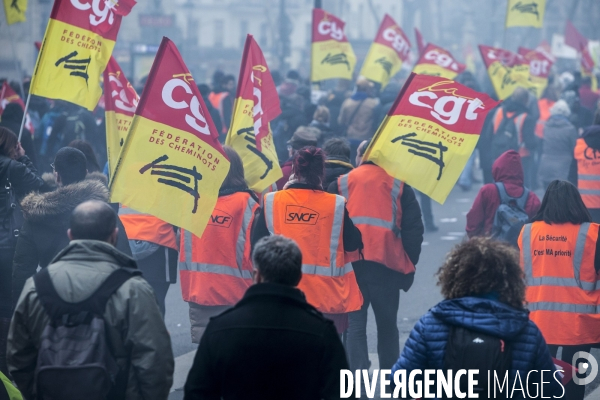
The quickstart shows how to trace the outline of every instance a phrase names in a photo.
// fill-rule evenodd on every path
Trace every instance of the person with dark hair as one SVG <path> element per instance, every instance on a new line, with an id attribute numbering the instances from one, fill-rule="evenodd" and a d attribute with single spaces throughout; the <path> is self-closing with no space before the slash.
<path id="1" fill-rule="evenodd" d="M 557 179 L 562 180 L 568 180 L 570 177 L 570 170 L 575 167 L 574 151 L 578 137 L 576 129 L 569 121 L 570 109 L 564 100 L 558 100 L 550 109 L 550 116 L 544 125 L 544 132 L 542 142 L 538 176 L 543 188 L 547 188 L 550 182 Z"/>
<path id="2" fill-rule="evenodd" d="M 37 170 L 26 155 L 24 150 L 21 146 L 15 133 L 4 127 L 0 127 L 0 186 L 1 190 L 0 201 L 0 372 L 8 375 L 6 364 L 6 340 L 12 312 L 11 289 L 12 262 L 19 233 L 22 223 L 22 215 L 20 207 L 18 206 L 19 200 L 32 191 L 46 189 L 44 182 L 37 174 Z"/>
<path id="3" fill-rule="evenodd" d="M 303 255 L 296 242 L 278 235 L 263 238 L 256 243 L 252 257 L 254 268 L 254 285 L 247 290 L 242 299 L 231 309 L 211 319 L 201 340 L 184 388 L 185 400 L 216 399 L 304 399 L 308 400 L 339 399 L 340 370 L 348 368 L 344 349 L 332 323 L 311 305 L 297 286 L 307 273 L 303 273 Z"/>
<path id="4" fill-rule="evenodd" d="M 74 148 L 80 150 L 84 154 L 86 158 L 86 162 L 87 172 L 90 173 L 97 172 L 101 172 L 101 169 L 94 151 L 91 145 L 87 141 L 78 139 L 74 140 L 68 144 L 68 147 Z"/>
<path id="5" fill-rule="evenodd" d="M 325 176 L 323 184 L 323 187 L 326 188 L 340 176 L 344 175 L 351 171 L 354 167 L 351 163 L 350 158 L 350 147 L 348 141 L 343 138 L 333 138 L 324 143 L 323 150 L 326 154 L 325 169 Z"/>
<path id="6" fill-rule="evenodd" d="M 215 127 L 220 134 L 223 130 L 223 125 L 219 111 L 219 110 L 214 107 L 210 100 L 211 89 L 208 85 L 204 84 L 198 84 L 197 86 L 203 98 L 203 100 L 215 125 Z"/>
<path id="7" fill-rule="evenodd" d="M 188 302 L 192 342 L 199 343 L 210 318 L 215 316 L 230 308 L 241 300 L 252 281 L 252 269 L 250 236 L 255 214 L 259 206 L 258 197 L 249 189 L 244 177 L 244 167 L 240 157 L 230 146 L 222 146 L 230 162 L 230 169 L 220 189 L 217 203 L 202 237 L 198 237 L 187 230 L 180 230 L 180 257 L 179 265 L 182 294 L 184 301 Z"/>
<path id="8" fill-rule="evenodd" d="M 100 173 L 95 173 L 87 176 L 87 160 L 85 156 L 80 150 L 70 147 L 64 147 L 58 151 L 52 164 L 54 175 L 44 174 L 43 178 L 48 186 L 56 186 L 55 190 L 45 193 L 31 193 L 25 197 L 21 203 L 24 218 L 24 222 L 17 241 L 13 262 L 12 291 L 13 302 L 16 302 L 27 279 L 35 273 L 38 265 L 44 268 L 48 265 L 58 252 L 68 245 L 69 239 L 67 235 L 67 230 L 71 213 L 80 204 L 89 200 L 108 201 L 108 192 L 105 176 Z M 131 252 L 124 229 L 119 224 L 120 232 L 118 239 L 117 248 L 130 256 Z"/>
<path id="9" fill-rule="evenodd" d="M 17 103 L 8 103 L 1 115 L 0 126 L 9 129 L 18 136 L 21 124 L 24 114 L 22 106 Z M 33 139 L 32 133 L 25 127 L 23 127 L 23 131 L 20 143 L 27 155 L 33 165 L 37 168 L 38 166 L 37 154 Z"/>
<path id="10" fill-rule="evenodd" d="M 213 85 L 213 92 L 210 93 L 209 100 L 212 105 L 219 113 L 221 118 L 222 126 L 220 133 L 225 136 L 228 131 L 232 116 L 235 97 L 236 84 L 234 75 L 225 75 L 221 78 L 218 86 Z"/>
<path id="11" fill-rule="evenodd" d="M 308 303 L 334 320 L 339 333 L 345 332 L 347 324 L 347 313 L 361 309 L 362 299 L 351 263 L 357 257 L 348 253 L 362 249 L 361 233 L 354 225 L 348 214 L 343 197 L 325 192 L 322 185 L 324 177 L 325 155 L 321 149 L 311 146 L 300 149 L 294 156 L 291 178 L 283 190 L 265 195 L 263 208 L 256 217 L 255 228 L 252 233 L 252 244 L 256 243 L 262 237 L 270 235 L 282 235 L 297 241 L 303 255 L 303 278 L 298 287 L 306 294 Z"/>
<path id="12" fill-rule="evenodd" d="M 109 296 L 102 317 L 106 334 L 106 344 L 118 367 L 115 381 L 126 383 L 120 388 L 125 392 L 109 398 L 163 400 L 167 398 L 173 380 L 174 362 L 170 337 L 158 308 L 151 288 L 141 275 L 132 275 Z M 115 248 L 118 233 L 116 212 L 104 201 L 93 200 L 80 203 L 68 214 L 69 224 L 65 233 L 71 242 L 56 255 L 46 270 L 56 293 L 64 303 L 80 303 L 91 297 L 114 272 L 126 267 L 129 271 L 136 268 L 135 261 Z M 38 356 L 47 326 L 53 322 L 45 307 L 47 297 L 42 301 L 41 290 L 33 278 L 29 278 L 17 303 L 9 335 L 8 359 L 10 372 L 19 389 L 26 399 L 45 398 L 36 384 Z M 61 382 L 65 384 L 74 384 L 74 382 Z M 71 351 L 86 351 L 77 349 Z"/>
<path id="13" fill-rule="evenodd" d="M 574 355 L 581 351 L 589 353 L 592 347 L 600 342 L 600 316 L 597 312 L 598 298 L 595 292 L 599 282 L 600 262 L 600 251 L 598 238 L 600 226 L 594 223 L 576 187 L 569 182 L 556 180 L 548 186 L 540 208 L 530 224 L 525 225 L 519 238 L 519 247 L 521 251 L 521 263 L 525 273 L 527 288 L 526 300 L 530 311 L 530 318 L 541 330 L 553 356 L 557 358 L 558 348 L 562 347 L 561 360 L 576 365 Z M 569 383 L 566 387 L 566 398 L 572 400 L 583 400 L 586 386 Z"/>
<path id="14" fill-rule="evenodd" d="M 524 183 L 524 174 L 520 155 L 515 151 L 510 150 L 501 155 L 493 164 L 492 170 L 495 183 L 485 184 L 479 191 L 469 211 L 466 216 L 466 232 L 468 237 L 481 236 L 489 236 L 493 234 L 494 222 L 497 210 L 502 203 L 502 199 L 497 184 L 501 184 L 508 196 L 514 199 L 520 199 L 527 189 Z M 523 211 L 531 218 L 535 215 L 541 205 L 538 196 L 533 191 L 529 191 Z"/>
<path id="15" fill-rule="evenodd" d="M 300 126 L 294 133 L 290 140 L 287 141 L 287 148 L 288 158 L 281 166 L 283 176 L 276 183 L 277 189 L 280 190 L 286 185 L 292 173 L 293 158 L 297 151 L 302 148 L 308 146 L 317 146 L 319 137 L 319 131 L 316 129 L 304 126 Z"/>
<path id="16" fill-rule="evenodd" d="M 577 139 L 574 151 L 574 157 L 576 161 L 577 186 L 579 190 L 584 203 L 588 209 L 592 217 L 592 221 L 596 223 L 600 223 L 600 164 L 596 160 L 600 155 L 600 110 L 595 113 L 594 124 L 585 129 L 582 136 Z"/>
<path id="17" fill-rule="evenodd" d="M 561 386 L 551 375 L 556 369 L 540 330 L 529 318 L 525 305 L 525 285 L 523 273 L 519 265 L 518 254 L 510 245 L 487 238 L 475 238 L 456 246 L 446 257 L 444 264 L 437 273 L 438 281 L 444 300 L 430 309 L 414 326 L 398 360 L 392 369 L 392 374 L 399 370 L 406 370 L 407 377 L 413 371 L 434 369 L 438 370 L 479 369 L 478 384 L 493 383 L 488 381 L 488 371 L 493 368 L 501 380 L 508 372 L 508 383 L 498 396 L 506 395 L 517 379 L 521 382 L 526 376 L 528 382 L 545 382 L 543 392 L 545 396 L 561 396 Z M 461 365 L 467 359 L 471 366 Z M 504 370 L 496 370 L 496 363 Z M 437 388 L 432 388 L 430 392 L 435 393 Z M 544 379 L 543 370 L 548 371 Z M 482 392 L 479 397 L 487 398 Z"/>
<path id="18" fill-rule="evenodd" d="M 358 166 L 347 174 L 340 177 L 329 186 L 328 192 L 342 195 L 347 201 L 348 212 L 355 225 L 361 230 L 364 246 L 363 253 L 364 259 L 353 262 L 353 266 L 364 301 L 360 310 L 349 314 L 349 324 L 347 340 L 347 351 L 351 369 L 368 369 L 370 365 L 367 342 L 367 316 L 370 305 L 375 315 L 377 328 L 377 348 L 380 369 L 391 369 L 400 350 L 400 343 L 397 319 L 400 300 L 400 290 L 408 291 L 412 285 L 421 250 L 424 229 L 419 204 L 411 187 L 387 174 L 385 170 L 371 162 L 361 160 L 370 142 L 365 140 L 359 147 L 357 160 Z"/>

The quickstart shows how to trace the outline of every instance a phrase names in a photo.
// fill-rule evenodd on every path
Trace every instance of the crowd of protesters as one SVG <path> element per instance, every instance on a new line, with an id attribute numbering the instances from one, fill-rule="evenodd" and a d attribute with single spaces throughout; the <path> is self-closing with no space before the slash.
<path id="1" fill-rule="evenodd" d="M 437 231 L 429 198 L 362 157 L 401 89 L 402 81 L 393 81 L 383 89 L 361 76 L 353 83 L 341 80 L 330 90 L 316 90 L 293 69 L 276 82 L 282 113 L 270 123 L 283 174 L 276 191 L 259 198 L 245 183 L 242 161 L 232 148 L 224 147 L 232 166 L 219 194 L 219 207 L 244 220 L 239 236 L 230 237 L 216 227 L 201 239 L 169 225 L 166 234 L 174 243 L 148 243 L 127 229 L 127 209 L 108 202 L 105 126 L 102 107 L 92 112 L 69 103 L 33 96 L 28 113 L 32 123 L 17 140 L 24 110 L 17 104 L 7 104 L 0 119 L 0 219 L 0 372 L 12 379 L 25 398 L 32 399 L 42 391 L 62 393 L 39 368 L 53 310 L 97 306 L 85 300 L 106 291 L 102 316 L 116 373 L 115 398 L 166 399 L 172 382 L 173 356 L 164 320 L 166 292 L 180 271 L 183 299 L 189 303 L 193 342 L 200 344 L 185 388 L 186 399 L 241 398 L 339 398 L 339 369 L 369 369 L 366 326 L 369 306 L 376 316 L 379 368 L 398 370 L 461 367 L 456 332 L 470 331 L 508 343 L 513 356 L 503 367 L 512 377 L 534 370 L 555 370 L 550 355 L 556 357 L 560 346 L 566 363 L 578 351 L 588 351 L 600 341 L 600 322 L 587 309 L 597 305 L 588 288 L 596 287 L 600 256 L 597 251 L 600 211 L 600 173 L 582 161 L 600 152 L 599 96 L 591 87 L 591 80 L 569 71 L 552 77 L 540 100 L 521 87 L 488 115 L 477 148 L 457 183 L 466 192 L 481 180 L 483 184 L 466 218 L 467 241 L 452 250 L 438 274 L 444 301 L 432 308 L 416 325 L 401 350 L 397 320 L 401 290 L 408 291 L 412 285 L 425 233 Z M 235 99 L 236 77 L 217 71 L 210 84 L 197 85 L 224 143 L 230 123 Z M 549 247 L 534 241 L 537 236 L 566 237 L 561 252 L 578 255 L 574 262 L 548 262 L 532 257 L 532 245 Z M 333 225 L 290 227 L 280 221 L 276 210 L 291 206 L 315 210 Z M 229 265 L 241 268 L 238 282 L 186 276 L 192 265 Z M 455 80 L 478 91 L 482 85 L 467 71 Z M 586 386 L 567 385 L 567 398 L 581 400 Z M 558 276 L 571 280 L 556 295 L 547 282 Z M 552 320 L 557 318 L 572 328 L 572 334 L 555 334 Z M 278 373 L 275 385 L 258 384 L 263 376 Z M 339 269 L 339 277 L 321 273 L 326 268 Z M 116 278 L 121 268 L 130 275 Z M 545 192 L 542 203 L 534 191 Z M 515 143 L 502 140 L 514 134 Z M 107 289 L 118 278 L 121 285 Z M 85 393 L 85 378 L 78 387 Z M 567 308 L 573 316 L 559 314 Z M 548 392 L 561 393 L 554 385 Z M 234 385 L 227 376 L 238 377 Z M 42 274 L 50 285 L 42 285 Z"/>

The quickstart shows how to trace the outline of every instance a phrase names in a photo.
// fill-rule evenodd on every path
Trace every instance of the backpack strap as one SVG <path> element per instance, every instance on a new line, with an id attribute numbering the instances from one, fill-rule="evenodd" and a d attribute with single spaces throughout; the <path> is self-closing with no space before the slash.
<path id="1" fill-rule="evenodd" d="M 523 194 L 517 199 L 516 200 L 517 205 L 523 210 L 525 210 L 525 208 L 528 198 L 530 191 L 528 188 L 524 187 L 523 188 Z"/>
<path id="2" fill-rule="evenodd" d="M 512 200 L 514 200 L 514 198 L 508 195 L 508 194 L 503 183 L 501 182 L 496 182 L 495 185 L 498 191 L 498 193 L 500 198 L 501 204 L 507 204 Z"/>
<path id="3" fill-rule="evenodd" d="M 111 273 L 108 278 L 104 281 L 92 295 L 84 300 L 76 303 L 67 302 L 61 298 L 51 280 L 49 273 L 48 268 L 44 268 L 33 276 L 37 294 L 41 301 L 44 308 L 53 320 L 61 319 L 64 314 L 76 315 L 85 312 L 90 312 L 98 315 L 102 315 L 109 299 L 116 290 L 126 281 L 135 276 L 141 276 L 141 271 L 134 269 L 122 267 Z"/>

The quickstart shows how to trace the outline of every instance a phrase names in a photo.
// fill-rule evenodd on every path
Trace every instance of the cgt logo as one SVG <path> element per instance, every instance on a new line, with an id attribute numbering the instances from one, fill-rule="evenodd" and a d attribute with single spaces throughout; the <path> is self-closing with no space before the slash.
<path id="1" fill-rule="evenodd" d="M 119 79 L 120 75 L 120 70 L 116 73 L 109 73 L 109 81 L 117 87 L 111 91 L 111 96 L 115 101 L 115 106 L 120 109 L 128 112 L 135 113 L 139 100 L 137 96 L 131 100 L 128 96 L 126 90 L 133 90 L 128 82 L 127 89 Z"/>
<path id="2" fill-rule="evenodd" d="M 311 209 L 305 207 L 292 205 L 286 206 L 286 211 L 285 224 L 297 224 L 316 225 L 319 217 L 319 213 Z"/>
<path id="3" fill-rule="evenodd" d="M 169 107 L 176 110 L 187 109 L 191 114 L 185 114 L 185 121 L 191 128 L 204 135 L 210 136 L 209 126 L 202 112 L 200 102 L 198 98 L 192 91 L 190 81 L 194 81 L 190 73 L 174 74 L 173 78 L 166 82 L 162 90 L 162 101 Z M 180 89 L 176 100 L 174 97 L 174 93 L 177 88 L 183 89 L 184 94 Z M 190 99 L 189 104 L 184 98 Z"/>
<path id="4" fill-rule="evenodd" d="M 390 27 L 385 30 L 382 35 L 384 40 L 390 42 L 393 48 L 404 57 L 407 57 L 410 49 L 410 47 L 404 39 L 401 34 L 394 29 L 396 27 Z"/>
<path id="5" fill-rule="evenodd" d="M 91 9 L 93 14 L 90 14 L 89 19 L 91 25 L 96 27 L 108 19 L 108 22 L 111 26 L 114 22 L 114 15 L 113 10 L 117 5 L 118 1 L 109 1 L 93 0 L 91 3 L 87 2 L 83 2 L 79 0 L 71 0 L 71 4 L 77 9 L 82 11 L 86 11 Z"/>
<path id="6" fill-rule="evenodd" d="M 339 41 L 344 40 L 344 32 L 343 28 L 337 26 L 336 21 L 330 21 L 325 19 L 319 22 L 318 27 L 318 33 L 324 36 L 329 36 L 333 39 Z"/>
<path id="7" fill-rule="evenodd" d="M 223 211 L 224 210 L 215 209 L 213 213 L 210 217 L 208 225 L 219 227 L 228 228 L 230 227 L 233 220 L 233 217 L 229 214 Z"/>
<path id="8" fill-rule="evenodd" d="M 440 66 L 444 68 L 453 70 L 454 72 L 459 70 L 458 64 L 451 56 L 436 49 L 429 51 L 425 54 L 424 59 L 431 61 Z"/>

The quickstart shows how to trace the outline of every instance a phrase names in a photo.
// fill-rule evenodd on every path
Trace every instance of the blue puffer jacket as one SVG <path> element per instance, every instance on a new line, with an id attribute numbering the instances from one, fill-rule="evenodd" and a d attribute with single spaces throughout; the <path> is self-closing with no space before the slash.
<path id="1" fill-rule="evenodd" d="M 393 372 L 403 369 L 407 370 L 407 376 L 414 369 L 443 369 L 443 364 L 450 325 L 463 327 L 499 338 L 510 344 L 512 349 L 512 367 L 509 373 L 509 385 L 511 390 L 518 370 L 524 386 L 526 385 L 527 373 L 532 370 L 556 370 L 542 334 L 535 324 L 529 320 L 527 311 L 519 310 L 498 301 L 473 297 L 466 297 L 458 299 L 442 301 L 421 318 L 414 327 L 397 362 L 393 368 Z M 551 382 L 544 385 L 544 396 L 559 396 L 564 392 L 551 373 L 544 373 L 544 382 Z M 512 399 L 521 398 L 522 391 L 515 391 Z M 541 383 L 538 377 L 537 384 Z M 532 396 L 536 393 L 531 391 Z"/>

